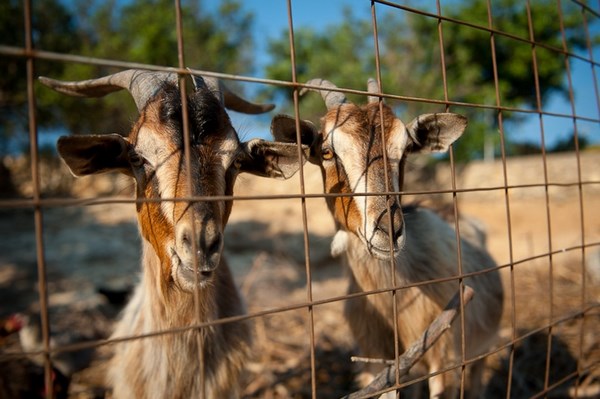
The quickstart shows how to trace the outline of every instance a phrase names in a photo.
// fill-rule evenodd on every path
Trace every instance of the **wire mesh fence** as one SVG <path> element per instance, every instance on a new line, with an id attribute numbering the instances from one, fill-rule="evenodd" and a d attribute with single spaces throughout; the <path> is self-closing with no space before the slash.
<path id="1" fill-rule="evenodd" d="M 385 103 L 393 105 L 398 113 L 454 112 L 472 115 L 487 126 L 493 139 L 487 145 L 486 159 L 463 163 L 451 147 L 448 159 L 432 164 L 418 157 L 407 160 L 404 187 L 392 185 L 374 192 L 324 193 L 320 166 L 307 161 L 293 178 L 279 182 L 241 175 L 232 194 L 136 199 L 130 180 L 112 175 L 88 177 L 73 184 L 61 163 L 41 157 L 37 121 L 39 113 L 36 64 L 43 62 L 173 72 L 184 82 L 190 75 L 219 78 L 228 83 L 244 82 L 272 88 L 287 88 L 298 156 L 302 154 L 302 90 L 323 88 L 298 79 L 302 59 L 300 27 L 294 21 L 297 2 L 288 0 L 280 20 L 287 20 L 290 78 L 284 80 L 204 70 L 186 63 L 184 14 L 179 0 L 172 5 L 176 26 L 178 64 L 165 66 L 58 52 L 51 48 L 37 48 L 32 22 L 37 19 L 30 1 L 24 2 L 25 45 L 1 41 L 1 56 L 24 61 L 25 69 L 29 149 L 26 157 L 6 157 L 5 164 L 17 182 L 17 193 L 0 200 L 3 252 L 0 262 L 1 312 L 7 332 L 0 343 L 1 395 L 20 382 L 40 397 L 112 397 L 104 379 L 115 344 L 144 340 L 160 347 L 161 339 L 248 321 L 254 332 L 252 355 L 244 362 L 240 396 L 251 398 L 303 397 L 366 397 L 387 391 L 427 397 L 437 374 L 458 382 L 455 388 L 462 398 L 476 388 L 467 383 L 471 364 L 483 375 L 480 397 L 597 397 L 600 393 L 600 235 L 598 150 L 581 148 L 585 136 L 597 141 L 600 115 L 595 38 L 600 6 L 577 1 L 550 3 L 560 44 L 535 36 L 537 15 L 527 0 L 520 33 L 500 29 L 506 11 L 493 1 L 481 2 L 486 18 L 456 17 L 442 11 L 442 1 L 426 5 L 384 1 L 367 1 L 372 55 L 366 73 L 376 81 L 375 90 L 351 87 L 331 76 L 314 76 L 337 84 L 329 93 L 349 96 L 358 104 L 371 103 L 382 126 Z M 233 210 L 225 231 L 224 254 L 247 308 L 245 315 L 213 317 L 185 325 L 110 338 L 114 324 L 139 281 L 140 263 L 137 209 L 152 203 L 208 203 L 233 200 Z M 455 258 L 459 268 L 449 276 L 390 282 L 361 291 L 348 290 L 349 281 L 361 280 L 346 264 L 344 256 L 332 257 L 329 245 L 338 228 L 330 212 L 342 203 L 367 203 L 369 198 L 386 198 L 385 218 L 395 213 L 390 198 L 401 195 L 410 236 L 409 202 L 429 207 L 453 229 L 454 244 L 444 260 Z M 475 237 L 476 245 L 486 247 L 497 265 L 482 274 L 498 272 L 504 290 L 502 307 L 487 307 L 480 317 L 495 315 L 500 319 L 496 343 L 473 356 L 468 337 L 462 332 L 471 322 L 468 310 L 489 293 L 475 291 L 473 298 L 459 299 L 453 324 L 460 332 L 458 358 L 443 357 L 435 368 L 430 353 L 404 376 L 407 344 L 402 338 L 406 329 L 392 322 L 385 327 L 390 335 L 365 338 L 385 347 L 388 358 L 361 352 L 348 321 L 343 310 L 349 303 L 387 297 L 390 319 L 396 319 L 411 306 L 405 297 L 434 295 L 444 283 L 451 282 L 458 292 L 481 272 L 461 269 L 473 243 L 464 239 Z M 420 43 L 435 60 L 436 97 L 424 97 L 418 87 L 390 87 L 386 72 L 411 54 L 396 54 L 382 38 L 393 36 L 384 20 L 389 16 L 408 15 L 424 23 L 434 41 Z M 448 44 L 456 29 L 470 33 L 487 54 L 494 92 L 462 93 L 461 80 L 449 79 L 461 50 Z M 534 107 L 511 101 L 507 90 L 510 63 L 498 62 L 506 48 L 528 54 L 527 77 L 518 83 L 527 88 Z M 546 106 L 540 60 L 549 58 L 558 59 L 568 101 L 560 108 Z M 516 153 L 508 141 L 520 129 L 531 129 L 541 147 L 525 156 Z M 573 133 L 569 152 L 549 153 L 547 133 L 562 124 Z M 585 37 L 576 38 L 583 44 L 578 50 L 571 48 L 562 10 L 572 6 Z M 9 335 L 13 312 L 32 312 L 21 335 Z M 359 390 L 369 383 L 368 371 L 388 371 L 369 393 Z M 366 326 L 380 323 L 379 314 L 367 312 L 352 316 Z M 431 231 L 421 250 L 432 255 L 440 237 Z M 190 128 L 183 106 L 186 159 L 190 159 Z M 46 187 L 66 186 L 68 197 L 46 191 Z M 197 347 L 199 370 L 208 369 L 202 349 Z M 390 169 L 389 151 L 383 150 L 383 170 Z M 530 121 L 524 125 L 513 124 L 514 114 Z M 415 319 L 413 335 L 426 332 Z M 402 255 L 398 255 L 389 267 L 401 267 Z M 393 232 L 389 234 L 389 248 L 395 247 Z M 585 109 L 577 96 L 588 99 Z M 423 313 L 428 321 L 439 315 Z M 86 363 L 74 371 L 73 362 Z"/>

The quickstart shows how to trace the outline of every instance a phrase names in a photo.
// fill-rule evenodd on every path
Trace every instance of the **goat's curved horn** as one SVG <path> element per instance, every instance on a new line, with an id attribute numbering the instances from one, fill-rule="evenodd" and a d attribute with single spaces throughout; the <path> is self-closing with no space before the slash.
<path id="1" fill-rule="evenodd" d="M 376 80 L 372 78 L 369 78 L 367 84 L 367 89 L 368 93 L 379 94 L 379 88 L 378 84 Z M 368 103 L 374 103 L 378 102 L 379 98 L 378 96 L 368 96 Z"/>
<path id="2" fill-rule="evenodd" d="M 60 81 L 44 77 L 39 78 L 40 82 L 49 87 L 59 92 L 73 96 L 86 97 L 101 97 L 107 94 L 123 89 L 127 89 L 132 96 L 139 111 L 141 111 L 151 97 L 155 95 L 162 83 L 167 81 L 177 84 L 177 73 L 172 73 L 130 69 L 100 78 L 81 81 Z"/>
<path id="3" fill-rule="evenodd" d="M 321 95 L 325 103 L 328 110 L 337 107 L 342 104 L 348 102 L 344 93 L 330 90 L 326 89 L 337 89 L 337 86 L 330 82 L 326 80 L 322 79 L 312 79 L 308 81 L 305 84 L 319 86 L 324 89 L 313 89 L 303 88 L 300 93 L 301 96 L 308 90 L 318 91 Z"/>
<path id="4" fill-rule="evenodd" d="M 227 88 L 219 79 L 212 77 L 205 77 L 191 74 L 195 90 L 197 91 L 201 88 L 206 88 L 212 92 L 226 108 L 239 112 L 247 114 L 259 114 L 268 112 L 275 108 L 275 104 L 258 104 L 250 102 L 238 96 Z"/>

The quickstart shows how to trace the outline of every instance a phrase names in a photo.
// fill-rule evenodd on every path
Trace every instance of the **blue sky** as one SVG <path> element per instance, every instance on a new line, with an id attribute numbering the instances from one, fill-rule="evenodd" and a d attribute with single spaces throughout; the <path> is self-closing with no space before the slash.
<path id="1" fill-rule="evenodd" d="M 288 25 L 287 0 L 244 0 L 244 8 L 254 13 L 254 35 L 256 46 L 256 76 L 264 76 L 264 66 L 270 61 L 266 52 L 268 38 L 279 38 Z M 293 0 L 292 5 L 292 16 L 295 27 L 308 26 L 316 29 L 325 30 L 327 26 L 339 23 L 343 17 L 343 7 L 351 7 L 355 16 L 371 20 L 371 11 L 370 0 Z M 596 119 L 600 118 L 591 69 L 590 65 L 579 61 L 573 61 L 571 66 L 575 98 L 576 114 Z M 505 127 L 511 138 L 540 144 L 540 118 L 535 114 L 516 126 L 509 124 Z M 551 145 L 573 131 L 573 119 L 544 116 L 544 131 L 547 145 Z M 577 121 L 578 133 L 596 143 L 600 143 L 600 125 L 596 122 Z M 553 96 L 544 106 L 544 111 L 563 114 L 571 114 L 571 108 L 569 100 L 559 96 Z M 237 120 L 242 126 L 241 130 L 251 136 L 265 137 L 268 131 L 265 126 L 247 126 L 254 123 L 247 117 L 234 117 L 234 124 Z M 398 2 L 403 4 L 408 3 L 413 7 L 435 12 L 435 0 L 426 1 Z M 594 60 L 600 60 L 600 48 L 594 51 Z M 215 7 L 218 3 L 207 0 L 208 7 Z M 452 2 L 460 2 L 457 0 L 442 0 L 442 5 Z M 388 8 L 377 4 L 378 10 L 385 10 Z M 596 68 L 596 74 L 600 80 L 600 68 Z M 595 30 L 597 33 L 600 23 L 595 23 Z M 334 82 L 336 77 L 326 77 Z"/>

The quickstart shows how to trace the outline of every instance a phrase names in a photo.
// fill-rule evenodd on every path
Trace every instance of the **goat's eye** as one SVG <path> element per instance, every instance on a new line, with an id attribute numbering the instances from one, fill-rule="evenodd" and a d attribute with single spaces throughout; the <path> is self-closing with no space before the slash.
<path id="1" fill-rule="evenodd" d="M 321 155 L 324 160 L 330 160 L 334 157 L 334 153 L 333 152 L 330 148 L 326 147 L 323 147 L 321 151 Z"/>
<path id="2" fill-rule="evenodd" d="M 142 167 L 145 161 L 143 157 L 136 152 L 135 151 L 131 151 L 129 155 L 129 159 L 132 166 L 135 167 Z"/>
<path id="3" fill-rule="evenodd" d="M 242 163 L 241 159 L 237 158 L 233 161 L 232 166 L 236 169 L 240 169 L 242 164 Z"/>

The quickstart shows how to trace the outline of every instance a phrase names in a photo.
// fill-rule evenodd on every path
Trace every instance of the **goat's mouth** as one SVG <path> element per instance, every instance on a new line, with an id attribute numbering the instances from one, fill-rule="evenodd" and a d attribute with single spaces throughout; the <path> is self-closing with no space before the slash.
<path id="1" fill-rule="evenodd" d="M 196 265 L 196 260 L 192 259 L 182 260 L 182 259 L 174 248 L 170 248 L 171 270 L 171 274 L 173 279 L 179 287 L 186 291 L 191 291 L 197 286 L 202 288 L 210 284 L 214 276 L 215 268 L 210 265 L 204 265 L 200 264 Z"/>
<path id="2" fill-rule="evenodd" d="M 404 230 L 403 228 L 398 233 L 394 234 L 395 240 L 391 242 L 389 235 L 379 232 L 368 239 L 363 232 L 359 230 L 359 237 L 366 247 L 369 254 L 380 260 L 387 261 L 397 257 L 404 247 L 405 237 Z"/>
<path id="3" fill-rule="evenodd" d="M 395 244 L 393 248 L 383 248 L 377 247 L 367 242 L 367 247 L 370 254 L 376 258 L 380 260 L 386 261 L 390 260 L 398 255 L 401 249 Z"/>

